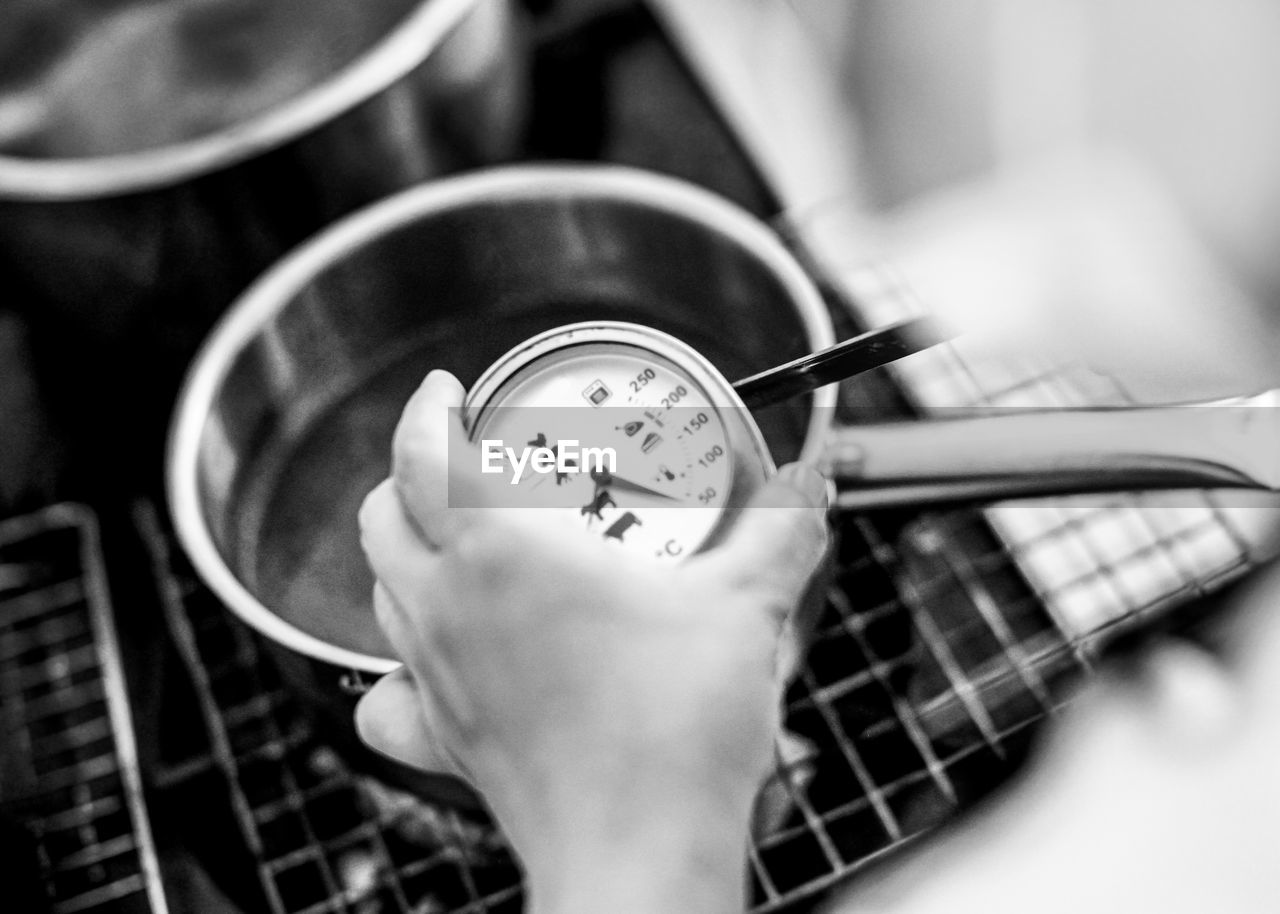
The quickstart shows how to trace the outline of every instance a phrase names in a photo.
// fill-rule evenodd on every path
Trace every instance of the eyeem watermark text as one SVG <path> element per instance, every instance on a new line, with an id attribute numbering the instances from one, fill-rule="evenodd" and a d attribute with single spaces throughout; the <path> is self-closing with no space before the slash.
<path id="1" fill-rule="evenodd" d="M 576 439 L 559 440 L 554 446 L 528 444 L 518 449 L 506 446 L 501 439 L 482 439 L 481 444 L 481 473 L 500 474 L 509 466 L 513 472 L 510 485 L 518 485 L 527 470 L 540 474 L 556 473 L 557 483 L 576 473 L 616 473 L 617 455 L 613 447 L 581 447 Z"/>

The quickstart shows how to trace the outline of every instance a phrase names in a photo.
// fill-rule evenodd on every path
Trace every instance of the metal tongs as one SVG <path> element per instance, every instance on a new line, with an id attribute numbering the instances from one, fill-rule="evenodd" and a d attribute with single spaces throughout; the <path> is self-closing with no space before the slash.
<path id="1" fill-rule="evenodd" d="M 1280 491 L 1280 389 L 1247 397 L 1161 406 L 1034 410 L 988 408 L 958 411 L 951 418 L 838 427 L 825 449 L 824 468 L 839 486 L 837 506 L 852 510 L 924 504 L 989 501 L 1021 497 L 1137 490 L 1216 488 Z M 937 327 L 926 318 L 888 326 L 735 383 L 735 388 L 749 407 L 774 403 L 893 361 L 944 341 Z"/>

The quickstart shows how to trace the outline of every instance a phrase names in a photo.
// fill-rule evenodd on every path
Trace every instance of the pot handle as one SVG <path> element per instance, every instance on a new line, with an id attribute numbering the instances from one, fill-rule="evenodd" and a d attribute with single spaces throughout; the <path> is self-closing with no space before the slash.
<path id="1" fill-rule="evenodd" d="M 1175 406 L 1039 411 L 988 411 L 939 420 L 841 427 L 834 431 L 824 455 L 825 468 L 838 485 L 837 507 L 856 510 L 936 503 L 988 501 L 1007 498 L 1149 489 L 1234 488 L 1276 491 L 1280 482 L 1280 394 L 1274 391 L 1247 399 Z"/>

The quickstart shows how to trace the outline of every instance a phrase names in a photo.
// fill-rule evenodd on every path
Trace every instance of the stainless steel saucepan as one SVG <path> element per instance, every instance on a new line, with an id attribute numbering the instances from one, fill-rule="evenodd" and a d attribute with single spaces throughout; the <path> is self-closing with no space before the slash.
<path id="1" fill-rule="evenodd" d="M 404 403 L 429 369 L 448 368 L 469 387 L 497 357 L 539 332 L 579 320 L 622 320 L 653 326 L 688 342 L 729 378 L 742 378 L 833 344 L 831 319 L 809 278 L 774 235 L 746 212 L 697 187 L 644 172 L 604 166 L 522 166 L 471 174 L 411 189 L 345 219 L 283 260 L 242 296 L 210 337 L 188 376 L 171 431 L 167 486 L 176 529 L 201 576 L 236 615 L 277 644 L 287 674 L 330 723 L 329 732 L 357 751 L 350 714 L 360 685 L 398 665 L 379 631 L 370 604 L 372 579 L 359 548 L 356 513 L 363 496 L 388 473 L 391 435 Z M 1132 428 L 1115 413 L 1033 416 L 834 429 L 835 389 L 826 386 L 754 412 L 774 459 L 832 463 L 841 485 L 841 501 L 859 507 L 946 498 L 1147 484 L 1214 485 L 1241 479 L 1206 456 L 1174 411 L 1132 415 Z"/>
<path id="2" fill-rule="evenodd" d="M 355 516 L 363 496 L 388 473 L 392 431 L 406 400 L 430 368 L 447 368 L 469 386 L 503 352 L 539 332 L 579 320 L 626 320 L 657 327 L 691 343 L 731 378 L 745 376 L 834 342 L 829 315 L 810 280 L 773 234 L 759 220 L 707 191 L 673 179 L 619 167 L 566 165 L 507 167 L 426 184 L 374 205 L 337 224 L 284 259 L 240 298 L 211 335 L 189 373 L 172 428 L 168 472 L 169 501 L 178 533 L 198 572 L 232 611 L 275 643 L 287 677 L 328 724 L 328 734 L 358 754 L 351 718 L 352 688 L 399 665 L 376 625 L 371 606 L 372 579 L 360 550 Z M 835 392 L 827 388 L 755 413 L 776 458 L 821 455 Z"/>

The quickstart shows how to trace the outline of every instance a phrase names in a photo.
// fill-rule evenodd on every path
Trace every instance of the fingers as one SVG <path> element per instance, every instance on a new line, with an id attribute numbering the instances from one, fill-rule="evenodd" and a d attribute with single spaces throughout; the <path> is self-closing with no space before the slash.
<path id="1" fill-rule="evenodd" d="M 471 494 L 472 476 L 479 468 L 467 463 L 467 439 L 459 411 L 466 393 L 459 381 L 447 371 L 431 371 L 407 404 L 396 430 L 393 447 L 393 479 L 411 519 L 420 529 L 429 544 L 439 547 L 451 542 L 473 513 L 460 507 L 450 508 L 450 492 L 461 501 Z"/>
<path id="2" fill-rule="evenodd" d="M 396 598 L 382 580 L 376 580 L 373 591 L 373 603 L 376 619 L 397 657 L 403 662 L 413 663 L 414 657 L 412 648 L 418 645 L 417 631 L 414 620 L 404 608 L 406 604 Z M 425 622 L 428 610 L 425 606 L 421 608 L 422 621 Z"/>
<path id="3" fill-rule="evenodd" d="M 432 723 L 434 716 L 429 710 L 430 706 L 408 671 L 402 668 L 381 678 L 357 705 L 355 717 L 357 730 L 362 740 L 371 748 L 399 762 L 420 769 L 463 777 L 465 773 L 446 747 L 443 728 Z"/>
<path id="4" fill-rule="evenodd" d="M 726 540 L 701 560 L 711 573 L 727 575 L 727 579 L 769 594 L 772 609 L 784 619 L 799 602 L 810 579 L 821 563 L 830 538 L 826 521 L 827 489 L 825 478 L 804 464 L 791 464 L 783 468 L 752 500 L 744 510 Z"/>
<path id="5" fill-rule="evenodd" d="M 421 582 L 439 560 L 411 522 L 393 480 L 387 478 L 365 498 L 359 513 L 361 543 L 370 566 L 376 577 L 405 600 L 411 600 L 424 588 Z"/>
<path id="6" fill-rule="evenodd" d="M 426 694 L 432 695 L 431 707 L 437 718 L 450 721 L 456 732 L 468 732 L 475 720 L 469 699 L 452 666 L 456 659 L 450 649 L 449 631 L 456 623 L 449 615 L 457 611 L 456 606 L 445 604 L 432 605 L 430 595 L 413 603 L 402 602 L 381 580 L 374 586 L 373 601 L 377 621 L 398 656 L 412 670 Z"/>

